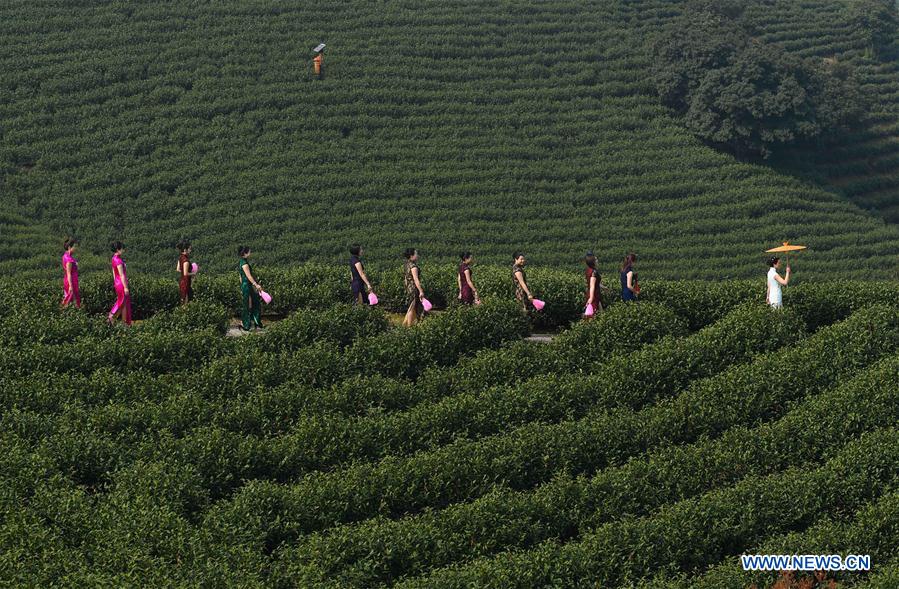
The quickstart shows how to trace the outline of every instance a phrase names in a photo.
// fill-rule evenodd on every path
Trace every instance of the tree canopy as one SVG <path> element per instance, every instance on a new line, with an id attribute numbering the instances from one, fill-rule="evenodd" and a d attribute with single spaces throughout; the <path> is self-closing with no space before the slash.
<path id="1" fill-rule="evenodd" d="M 653 47 L 655 58 L 653 76 L 661 101 L 682 115 L 685 124 L 692 133 L 703 140 L 726 148 L 739 155 L 760 155 L 767 158 L 779 145 L 823 138 L 858 120 L 864 111 L 865 103 L 855 76 L 847 65 L 812 61 L 787 54 L 755 37 L 740 23 L 735 7 L 713 8 L 699 2 L 691 5 L 672 27 L 657 38 Z"/>

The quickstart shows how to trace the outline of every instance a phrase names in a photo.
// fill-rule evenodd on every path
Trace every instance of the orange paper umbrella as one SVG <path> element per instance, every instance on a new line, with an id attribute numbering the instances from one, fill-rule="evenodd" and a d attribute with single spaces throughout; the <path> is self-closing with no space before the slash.
<path id="1" fill-rule="evenodd" d="M 780 246 L 766 250 L 765 249 L 766 253 L 784 253 L 789 254 L 789 253 L 801 251 L 807 249 L 807 246 L 797 245 L 793 245 L 788 242 L 782 242 L 784 243 Z M 787 265 L 790 266 L 790 260 L 788 255 L 787 260 Z"/>
<path id="2" fill-rule="evenodd" d="M 788 242 L 783 242 L 783 245 L 773 248 L 766 250 L 765 249 L 766 253 L 779 253 L 792 252 L 799 251 L 807 249 L 807 246 L 797 245 L 793 245 Z"/>

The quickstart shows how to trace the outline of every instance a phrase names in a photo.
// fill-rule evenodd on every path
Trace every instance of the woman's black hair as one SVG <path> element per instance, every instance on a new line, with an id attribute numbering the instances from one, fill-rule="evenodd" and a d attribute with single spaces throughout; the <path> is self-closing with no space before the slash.
<path id="1" fill-rule="evenodd" d="M 585 256 L 584 260 L 587 266 L 595 270 L 597 261 L 595 256 L 592 251 L 588 251 Z"/>
<path id="2" fill-rule="evenodd" d="M 461 260 L 463 261 L 472 257 L 472 253 L 470 251 L 466 251 L 461 254 Z"/>
<path id="3" fill-rule="evenodd" d="M 520 252 L 517 251 L 513 253 L 513 262 L 524 255 Z"/>
<path id="4" fill-rule="evenodd" d="M 633 253 L 628 253 L 624 258 L 621 267 L 621 271 L 623 271 L 629 267 L 633 265 L 633 263 L 637 261 L 637 255 Z"/>
<path id="5" fill-rule="evenodd" d="M 409 247 L 411 248 L 406 248 L 403 253 L 403 256 L 407 259 L 411 259 L 411 257 L 417 252 L 416 248 L 413 248 Z"/>
<path id="6" fill-rule="evenodd" d="M 112 242 L 110 246 L 113 253 L 117 252 L 120 250 L 124 249 L 125 246 L 123 242 L 122 242 L 118 240 Z"/>
<path id="7" fill-rule="evenodd" d="M 187 251 L 191 246 L 191 244 L 189 240 L 183 239 L 176 244 L 176 248 L 182 253 Z"/>
<path id="8" fill-rule="evenodd" d="M 64 251 L 67 251 L 72 247 L 78 244 L 80 240 L 74 237 L 67 237 L 64 242 Z"/>
<path id="9" fill-rule="evenodd" d="M 246 254 L 250 252 L 250 248 L 251 247 L 242 245 L 238 247 L 237 252 L 238 256 L 241 257 L 245 256 Z"/>
<path id="10" fill-rule="evenodd" d="M 774 267 L 780 260 L 780 258 L 776 256 L 773 256 L 768 259 L 768 263 L 769 267 Z"/>
<path id="11" fill-rule="evenodd" d="M 361 250 L 361 245 L 359 244 L 352 244 L 349 249 L 349 253 L 354 256 L 358 256 L 360 254 Z"/>

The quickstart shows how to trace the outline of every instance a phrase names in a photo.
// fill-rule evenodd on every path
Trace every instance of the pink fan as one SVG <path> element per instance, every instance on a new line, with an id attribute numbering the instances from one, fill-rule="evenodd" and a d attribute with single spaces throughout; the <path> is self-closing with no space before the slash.
<path id="1" fill-rule="evenodd" d="M 545 302 L 541 300 L 537 299 L 533 299 L 532 302 L 533 305 L 536 310 L 539 311 L 543 309 L 545 305 Z"/>
<path id="2" fill-rule="evenodd" d="M 271 295 L 264 291 L 259 291 L 259 295 L 263 301 L 267 304 L 271 303 L 272 299 Z"/>
<path id="3" fill-rule="evenodd" d="M 421 301 L 424 311 L 430 311 L 433 307 L 432 303 L 427 299 L 422 297 Z"/>
<path id="4" fill-rule="evenodd" d="M 191 268 L 190 270 L 192 274 L 196 274 L 197 273 L 199 269 L 199 265 L 197 263 L 193 263 L 191 264 Z"/>
<path id="5" fill-rule="evenodd" d="M 588 303 L 585 310 L 584 315 L 588 317 L 589 317 L 593 316 L 595 311 L 593 305 L 589 303 Z"/>
<path id="6" fill-rule="evenodd" d="M 377 305 L 379 301 L 378 298 L 374 292 L 370 292 L 368 295 L 368 300 L 370 305 Z"/>

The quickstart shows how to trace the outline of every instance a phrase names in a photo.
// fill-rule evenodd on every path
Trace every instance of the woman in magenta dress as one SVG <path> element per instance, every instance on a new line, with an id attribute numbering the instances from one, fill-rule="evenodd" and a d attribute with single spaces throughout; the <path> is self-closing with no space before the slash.
<path id="1" fill-rule="evenodd" d="M 65 239 L 64 246 L 64 252 L 62 258 L 62 265 L 64 273 L 63 282 L 63 287 L 64 295 L 61 303 L 63 307 L 67 307 L 74 301 L 76 309 L 81 307 L 81 300 L 77 260 L 73 256 L 75 250 L 79 242 L 76 238 L 70 238 Z"/>
<path id="2" fill-rule="evenodd" d="M 111 264 L 114 282 L 114 288 L 117 298 L 115 303 L 109 312 L 108 319 L 110 323 L 114 322 L 116 315 L 120 315 L 121 319 L 125 324 L 130 326 L 132 323 L 131 310 L 131 299 L 125 264 L 121 257 L 125 248 L 124 244 L 120 241 L 114 241 L 111 246 L 113 253 Z"/>
<path id="3" fill-rule="evenodd" d="M 599 313 L 603 311 L 601 299 L 601 289 L 608 289 L 601 282 L 601 276 L 597 269 L 597 260 L 592 251 L 588 251 L 585 256 L 584 261 L 586 266 L 585 270 L 586 292 L 586 305 L 592 305 L 595 313 Z"/>
<path id="4" fill-rule="evenodd" d="M 458 297 L 461 302 L 468 305 L 477 304 L 481 304 L 475 287 L 473 283 L 471 266 L 472 264 L 472 253 L 466 252 L 461 255 L 461 263 L 458 269 L 457 280 L 459 291 Z"/>

